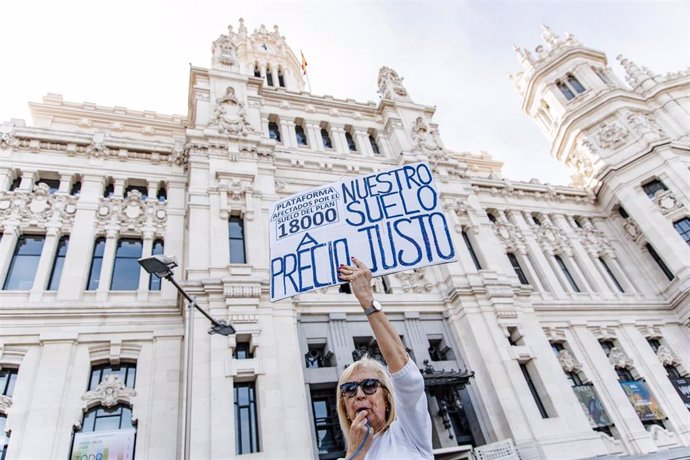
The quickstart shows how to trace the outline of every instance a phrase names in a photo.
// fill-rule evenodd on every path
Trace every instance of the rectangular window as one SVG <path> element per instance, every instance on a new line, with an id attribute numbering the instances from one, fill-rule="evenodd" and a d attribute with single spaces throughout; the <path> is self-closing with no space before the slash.
<path id="1" fill-rule="evenodd" d="M 236 455 L 259 452 L 259 445 L 256 397 L 255 382 L 234 383 L 235 432 Z"/>
<path id="2" fill-rule="evenodd" d="M 143 201 L 147 199 L 148 195 L 148 189 L 146 186 L 140 185 L 130 185 L 126 187 L 125 191 L 124 196 L 127 197 L 131 191 L 138 191 L 141 195 L 141 200 Z"/>
<path id="3" fill-rule="evenodd" d="M 686 217 L 674 223 L 674 227 L 679 234 L 684 240 L 686 244 L 690 245 L 690 218 Z"/>
<path id="4" fill-rule="evenodd" d="M 576 292 L 581 292 L 580 288 L 579 288 L 574 279 L 570 273 L 565 263 L 559 255 L 553 255 L 564 275 L 568 281 L 572 289 Z"/>
<path id="5" fill-rule="evenodd" d="M 154 274 L 150 274 L 149 285 L 149 291 L 161 291 L 161 285 L 162 279 Z M 158 239 L 153 242 L 152 251 L 152 255 L 164 255 L 164 243 L 162 239 Z"/>
<path id="6" fill-rule="evenodd" d="M 650 199 L 653 199 L 655 195 L 658 191 L 664 191 L 668 189 L 662 181 L 658 179 L 654 179 L 642 185 L 644 191 Z"/>
<path id="7" fill-rule="evenodd" d="M 272 139 L 276 140 L 276 142 L 281 142 L 281 137 L 279 128 L 277 123 L 272 121 L 268 123 L 269 134 L 269 138 Z"/>
<path id="8" fill-rule="evenodd" d="M 45 237 L 36 235 L 23 235 L 18 238 L 14 253 L 12 258 L 4 284 L 3 290 L 31 290 L 38 265 L 43 247 Z"/>
<path id="9" fill-rule="evenodd" d="M 52 291 L 57 290 L 60 282 L 60 279 L 65 259 L 69 241 L 69 236 L 63 236 L 59 241 L 57 251 L 55 256 L 48 286 L 48 290 Z"/>
<path id="10" fill-rule="evenodd" d="M 6 368 L 1 370 L 0 371 L 0 395 L 11 397 L 13 394 L 14 386 L 15 386 L 18 370 L 13 368 Z"/>
<path id="11" fill-rule="evenodd" d="M 100 237 L 96 240 L 93 251 L 90 270 L 86 290 L 96 290 L 99 285 L 100 277 L 105 245 L 105 238 Z"/>
<path id="12" fill-rule="evenodd" d="M 324 128 L 322 128 L 320 132 L 321 132 L 322 140 L 325 148 L 328 149 L 332 149 L 333 147 L 328 131 Z"/>
<path id="13" fill-rule="evenodd" d="M 142 242 L 140 239 L 124 238 L 118 241 L 113 269 L 110 290 L 134 290 L 138 289 L 141 268 L 138 263 L 138 259 L 142 257 Z"/>
<path id="14" fill-rule="evenodd" d="M 464 229 L 462 232 L 462 236 L 474 264 L 477 270 L 481 270 L 482 268 L 481 264 L 480 263 L 474 250 L 468 235 Z"/>
<path id="15" fill-rule="evenodd" d="M 624 293 L 625 292 L 622 286 L 617 279 L 606 262 L 602 257 L 599 257 L 599 260 L 602 265 L 609 276 L 616 286 L 618 290 L 622 293 Z"/>
<path id="16" fill-rule="evenodd" d="M 530 391 L 534 399 L 539 411 L 542 418 L 549 418 L 549 416 L 544 405 L 535 385 L 527 366 L 525 363 L 521 363 L 520 366 L 521 370 L 526 381 Z"/>
<path id="17" fill-rule="evenodd" d="M 49 193 L 52 194 L 56 193 L 59 189 L 60 185 L 60 180 L 58 179 L 44 179 L 42 178 L 37 181 L 36 180 L 36 185 L 43 183 L 43 184 L 47 185 L 49 189 Z"/>
<path id="18" fill-rule="evenodd" d="M 522 269 L 516 256 L 512 253 L 506 253 L 514 270 L 519 279 L 520 283 L 524 285 L 528 285 L 530 284 Z"/>
<path id="19" fill-rule="evenodd" d="M 337 413 L 336 389 L 333 387 L 329 388 L 311 389 L 312 412 L 314 422 L 317 447 L 320 460 L 333 459 L 344 457 L 345 451 L 345 444 L 339 424 Z"/>
<path id="20" fill-rule="evenodd" d="M 295 128 L 295 132 L 297 145 L 301 145 L 306 146 L 308 145 L 308 141 L 304 129 L 301 125 L 296 125 Z"/>
<path id="21" fill-rule="evenodd" d="M 253 355 L 251 352 L 250 343 L 247 341 L 238 341 L 236 344 L 233 355 L 233 359 L 252 359 Z"/>
<path id="22" fill-rule="evenodd" d="M 244 237 L 243 220 L 239 217 L 232 216 L 229 220 L 229 239 L 230 263 L 239 263 L 243 264 L 246 263 L 245 252 L 245 244 Z"/>
<path id="23" fill-rule="evenodd" d="M 670 282 L 676 277 L 670 270 L 655 250 L 652 245 L 646 242 L 645 246 L 651 256 L 665 275 Z"/>
<path id="24" fill-rule="evenodd" d="M 132 363 L 125 363 L 115 366 L 109 364 L 93 366 L 91 372 L 88 389 L 90 391 L 94 390 L 104 379 L 108 375 L 114 375 L 124 384 L 126 388 L 135 388 L 136 374 L 136 364 Z"/>

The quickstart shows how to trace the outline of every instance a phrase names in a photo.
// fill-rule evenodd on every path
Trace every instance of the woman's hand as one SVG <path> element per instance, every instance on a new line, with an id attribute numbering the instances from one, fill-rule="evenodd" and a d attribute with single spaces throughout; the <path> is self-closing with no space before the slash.
<path id="1" fill-rule="evenodd" d="M 364 459 L 365 456 L 373 440 L 373 429 L 368 424 L 367 418 L 368 412 L 366 409 L 357 414 L 350 427 L 348 443 L 348 450 L 346 456 L 347 459 Z M 356 457 L 352 457 L 364 441 L 367 438 L 365 444 L 358 453 Z M 369 436 L 367 437 L 367 432 L 369 432 Z"/>
<path id="2" fill-rule="evenodd" d="M 354 266 L 341 264 L 338 269 L 340 278 L 349 282 L 352 292 L 356 297 L 363 308 L 369 308 L 374 300 L 373 291 L 371 285 L 372 274 L 369 268 L 360 260 L 353 256 L 351 258 Z"/>

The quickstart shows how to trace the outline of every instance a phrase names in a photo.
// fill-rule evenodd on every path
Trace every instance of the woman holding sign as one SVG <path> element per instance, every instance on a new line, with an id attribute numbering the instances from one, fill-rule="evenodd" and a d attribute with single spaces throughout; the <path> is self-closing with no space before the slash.
<path id="1" fill-rule="evenodd" d="M 378 459 L 432 459 L 432 431 L 422 375 L 408 355 L 400 338 L 382 310 L 381 304 L 374 298 L 371 286 L 372 273 L 359 259 L 352 257 L 353 265 L 341 265 L 338 270 L 340 279 L 349 281 L 353 293 L 363 308 L 387 365 L 388 369 L 375 360 L 365 357 L 347 367 L 340 378 L 337 390 L 339 424 L 347 441 L 347 460 Z"/>

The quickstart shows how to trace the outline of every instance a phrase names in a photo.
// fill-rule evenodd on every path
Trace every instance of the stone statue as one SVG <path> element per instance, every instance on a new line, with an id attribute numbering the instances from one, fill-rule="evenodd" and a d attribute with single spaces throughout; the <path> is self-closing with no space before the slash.
<path id="1" fill-rule="evenodd" d="M 385 66 L 380 69 L 378 80 L 378 91 L 384 99 L 404 100 L 409 101 L 411 100 L 402 84 L 402 80 L 394 70 Z"/>
<path id="2" fill-rule="evenodd" d="M 222 34 L 213 43 L 212 48 L 213 64 L 221 64 L 227 66 L 235 66 L 237 63 L 235 52 L 235 47 L 230 36 Z M 232 27 L 228 28 L 230 34 L 232 34 Z"/>
<path id="3" fill-rule="evenodd" d="M 438 133 L 429 127 L 424 118 L 420 116 L 416 120 L 412 130 L 413 143 L 412 150 L 426 154 L 432 159 L 445 159 L 447 156 L 438 138 Z"/>
<path id="4" fill-rule="evenodd" d="M 244 104 L 238 100 L 233 87 L 228 87 L 224 95 L 217 99 L 217 104 L 211 125 L 216 126 L 220 132 L 235 135 L 246 136 L 254 130 L 246 118 L 246 112 L 244 108 Z"/>

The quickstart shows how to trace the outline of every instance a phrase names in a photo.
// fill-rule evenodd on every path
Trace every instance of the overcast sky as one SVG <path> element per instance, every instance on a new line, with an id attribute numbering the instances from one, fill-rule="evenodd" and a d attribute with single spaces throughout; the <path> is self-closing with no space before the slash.
<path id="1" fill-rule="evenodd" d="M 27 102 L 38 101 L 49 92 L 62 94 L 66 100 L 186 115 L 189 65 L 209 67 L 212 41 L 232 23 L 236 31 L 241 16 L 250 32 L 263 23 L 270 29 L 276 23 L 296 54 L 302 49 L 309 62 L 309 74 L 313 94 L 377 101 L 377 74 L 383 64 L 397 70 L 414 102 L 437 106 L 435 119 L 446 146 L 455 150 L 477 152 L 483 150 L 504 163 L 503 175 L 514 180 L 538 179 L 555 184 L 569 184 L 568 170 L 550 157 L 548 144 L 536 125 L 521 112 L 521 101 L 507 75 L 521 69 L 513 52 L 513 43 L 532 50 L 540 43 L 541 23 L 549 25 L 556 34 L 572 33 L 585 45 L 605 52 L 616 73 L 624 75 L 615 57 L 620 54 L 661 74 L 690 67 L 690 0 L 656 1 L 460 1 L 430 2 L 396 1 L 358 2 L 326 1 L 274 2 L 217 0 L 62 1 L 1 0 L 0 122 L 22 117 L 31 125 Z"/>

